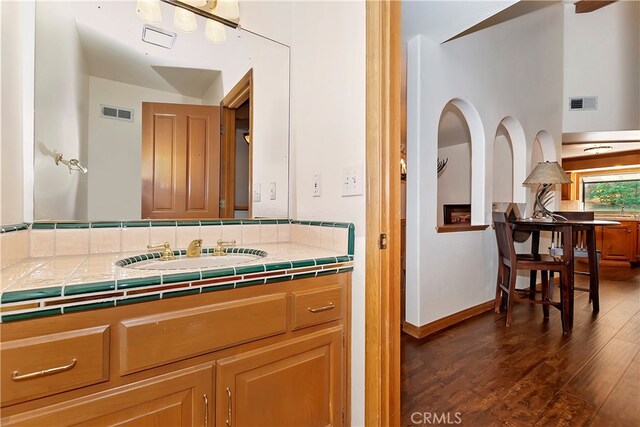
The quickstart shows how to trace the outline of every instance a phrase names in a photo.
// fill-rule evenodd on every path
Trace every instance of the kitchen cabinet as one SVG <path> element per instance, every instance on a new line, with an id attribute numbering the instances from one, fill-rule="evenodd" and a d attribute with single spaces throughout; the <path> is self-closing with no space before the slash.
<path id="1" fill-rule="evenodd" d="M 614 226 L 604 227 L 602 231 L 602 243 L 601 247 L 602 255 L 602 259 L 620 261 L 635 262 L 636 258 L 637 222 L 621 222 L 620 226 Z"/>
<path id="2" fill-rule="evenodd" d="M 0 424 L 4 426 L 23 425 L 166 425 L 177 426 L 344 425 L 349 425 L 349 390 L 350 294 L 351 272 L 180 297 L 0 324 L 1 390 L 2 417 Z"/>

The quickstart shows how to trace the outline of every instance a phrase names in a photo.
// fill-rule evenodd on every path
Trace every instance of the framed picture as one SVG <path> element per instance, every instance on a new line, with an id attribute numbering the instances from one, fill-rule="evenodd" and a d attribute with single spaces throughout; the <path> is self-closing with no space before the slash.
<path id="1" fill-rule="evenodd" d="M 471 204 L 443 204 L 444 214 L 444 225 L 451 224 L 455 225 L 458 224 L 462 224 L 471 225 Z"/>

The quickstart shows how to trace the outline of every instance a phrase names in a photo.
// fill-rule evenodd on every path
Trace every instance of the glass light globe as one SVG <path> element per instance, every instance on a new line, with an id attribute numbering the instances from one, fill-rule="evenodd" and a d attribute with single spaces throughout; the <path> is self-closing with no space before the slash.
<path id="1" fill-rule="evenodd" d="M 156 23 L 162 21 L 161 15 L 160 4 L 160 0 L 138 0 L 136 6 L 136 14 L 142 19 L 146 21 Z"/>
<path id="2" fill-rule="evenodd" d="M 194 12 L 192 12 L 176 7 L 174 14 L 174 25 L 179 29 L 184 32 L 194 32 L 197 28 L 197 24 Z"/>
<path id="3" fill-rule="evenodd" d="M 213 43 L 222 43 L 226 41 L 226 34 L 225 30 L 224 25 L 218 22 L 211 19 L 207 19 L 205 29 L 205 35 L 206 39 Z"/>
<path id="4" fill-rule="evenodd" d="M 217 0 L 217 4 L 213 12 L 215 14 L 222 17 L 227 19 L 232 20 L 239 18 L 239 7 L 238 0 Z"/>

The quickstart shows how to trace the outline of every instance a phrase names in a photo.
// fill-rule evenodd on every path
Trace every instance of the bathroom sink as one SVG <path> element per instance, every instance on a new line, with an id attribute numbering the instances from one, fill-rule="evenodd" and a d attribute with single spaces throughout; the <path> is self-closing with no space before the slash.
<path id="1" fill-rule="evenodd" d="M 245 254 L 229 254 L 224 256 L 219 256 L 203 255 L 199 257 L 195 257 L 191 258 L 183 256 L 179 256 L 172 260 L 163 261 L 155 259 L 145 261 L 135 262 L 125 266 L 128 268 L 143 270 L 175 270 L 188 269 L 192 270 L 203 269 L 213 269 L 223 267 L 231 267 L 247 263 L 261 258 L 261 255 Z"/>

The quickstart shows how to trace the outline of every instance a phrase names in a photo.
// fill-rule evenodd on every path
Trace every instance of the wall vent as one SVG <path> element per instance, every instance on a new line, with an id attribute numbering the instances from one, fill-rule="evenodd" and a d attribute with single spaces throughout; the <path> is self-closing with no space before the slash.
<path id="1" fill-rule="evenodd" d="M 132 122 L 134 121 L 134 110 L 132 109 L 123 108 L 104 105 L 101 105 L 100 108 L 101 113 L 101 117 Z"/>
<path id="2" fill-rule="evenodd" d="M 588 110 L 597 110 L 597 96 L 591 96 L 589 97 L 573 97 L 569 98 L 569 111 Z"/>

